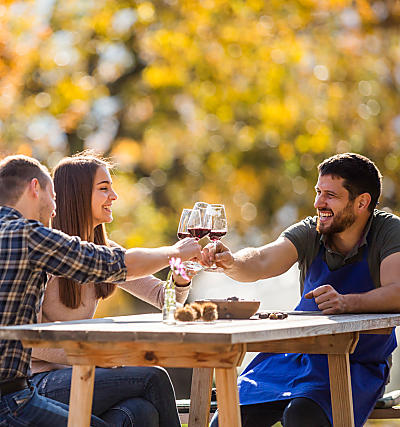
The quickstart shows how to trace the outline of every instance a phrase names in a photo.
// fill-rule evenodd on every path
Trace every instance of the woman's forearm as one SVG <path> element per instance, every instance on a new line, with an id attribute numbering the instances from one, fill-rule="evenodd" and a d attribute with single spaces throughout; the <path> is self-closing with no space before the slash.
<path id="1" fill-rule="evenodd" d="M 118 286 L 138 298 L 160 309 L 162 308 L 164 301 L 164 282 L 153 276 L 147 276 L 142 278 L 119 283 Z M 178 302 L 183 304 L 186 300 L 190 289 L 190 285 L 180 287 L 176 286 L 176 297 Z"/>

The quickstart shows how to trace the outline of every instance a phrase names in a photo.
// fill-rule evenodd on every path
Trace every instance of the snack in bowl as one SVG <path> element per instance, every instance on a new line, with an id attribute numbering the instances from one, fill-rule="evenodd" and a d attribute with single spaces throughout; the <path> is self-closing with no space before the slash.
<path id="1" fill-rule="evenodd" d="M 197 315 L 195 311 L 190 307 L 191 306 L 187 304 L 183 307 L 177 308 L 174 315 L 175 319 L 179 321 L 186 322 L 190 322 L 195 320 Z"/>
<path id="2" fill-rule="evenodd" d="M 218 312 L 218 319 L 247 319 L 256 313 L 260 305 L 260 301 L 252 300 L 247 300 L 241 299 L 237 297 L 231 297 L 224 299 L 209 299 L 197 300 L 196 303 L 201 304 L 212 303 L 216 304 Z"/>
<path id="3" fill-rule="evenodd" d="M 197 303 L 187 304 L 183 307 L 179 308 L 175 311 L 175 319 L 182 322 L 192 322 L 198 320 L 200 320 L 208 322 L 213 321 L 218 319 L 217 305 L 211 302 L 206 303 L 202 304 Z"/>
<path id="4" fill-rule="evenodd" d="M 195 320 L 199 320 L 202 318 L 203 314 L 203 307 L 201 304 L 195 303 L 191 303 L 190 306 L 195 312 Z"/>

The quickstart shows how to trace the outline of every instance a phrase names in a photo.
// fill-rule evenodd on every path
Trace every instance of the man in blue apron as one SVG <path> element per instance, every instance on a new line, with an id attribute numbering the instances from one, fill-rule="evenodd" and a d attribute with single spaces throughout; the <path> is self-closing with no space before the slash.
<path id="1" fill-rule="evenodd" d="M 315 207 L 318 213 L 314 218 L 309 217 L 285 230 L 276 241 L 262 247 L 244 249 L 234 254 L 219 241 L 216 248 L 211 244 L 205 251 L 205 259 L 224 268 L 227 275 L 236 280 L 250 282 L 279 275 L 285 272 L 297 261 L 300 269 L 301 298 L 295 310 L 320 311 L 324 314 L 390 312 L 400 312 L 400 220 L 397 216 L 375 209 L 381 192 L 381 175 L 374 163 L 365 157 L 354 153 L 346 153 L 333 156 L 319 165 L 319 177 L 316 186 Z M 242 421 L 244 427 L 271 426 L 279 420 L 286 427 L 319 427 L 332 426 L 332 414 L 327 356 L 314 354 L 281 354 L 259 353 L 238 378 L 238 382 Z M 388 358 L 396 346 L 394 329 L 390 335 L 362 334 L 355 350 L 350 356 L 351 374 L 355 419 L 356 426 L 361 426 L 365 423 L 377 400 L 383 392 L 389 371 Z M 218 422 L 216 414 L 210 425 L 215 427 Z"/>

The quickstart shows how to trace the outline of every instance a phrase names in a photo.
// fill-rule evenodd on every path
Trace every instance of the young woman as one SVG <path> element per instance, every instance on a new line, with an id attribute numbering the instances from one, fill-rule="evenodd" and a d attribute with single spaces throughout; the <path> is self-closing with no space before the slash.
<path id="1" fill-rule="evenodd" d="M 96 368 L 92 413 L 114 426 L 168 427 L 180 426 L 175 401 L 175 394 L 167 372 L 163 368 L 151 367 L 119 367 L 115 368 Z M 52 222 L 52 226 L 71 235 L 76 235 L 85 240 L 104 245 L 116 245 L 106 238 L 105 224 L 112 221 L 112 205 L 118 196 L 113 190 L 109 163 L 92 154 L 82 153 L 75 156 L 63 159 L 53 170 L 54 184 L 57 201 L 56 215 Z M 107 283 L 82 286 L 69 279 L 51 277 L 48 283 L 41 311 L 39 315 L 39 322 L 65 321 L 92 318 L 100 299 L 104 299 L 114 292 L 116 285 Z M 32 353 L 32 380 L 36 385 L 39 393 L 55 400 L 68 404 L 72 370 L 68 365 L 63 349 L 47 349 L 35 348 Z M 163 302 L 163 283 L 152 275 L 144 278 L 120 283 L 119 287 L 161 309 Z M 183 303 L 186 299 L 191 285 L 178 276 L 176 288 L 177 301 Z"/>

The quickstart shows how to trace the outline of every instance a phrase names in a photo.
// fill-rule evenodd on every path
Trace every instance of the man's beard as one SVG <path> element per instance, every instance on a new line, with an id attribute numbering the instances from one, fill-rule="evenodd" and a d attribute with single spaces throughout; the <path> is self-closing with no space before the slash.
<path id="1" fill-rule="evenodd" d="M 356 220 L 356 216 L 353 210 L 354 201 L 349 201 L 347 205 L 343 209 L 342 211 L 336 214 L 333 218 L 331 225 L 326 228 L 323 226 L 321 227 L 319 216 L 318 215 L 317 222 L 317 231 L 322 234 L 329 236 L 334 234 L 343 232 L 353 224 Z"/>

